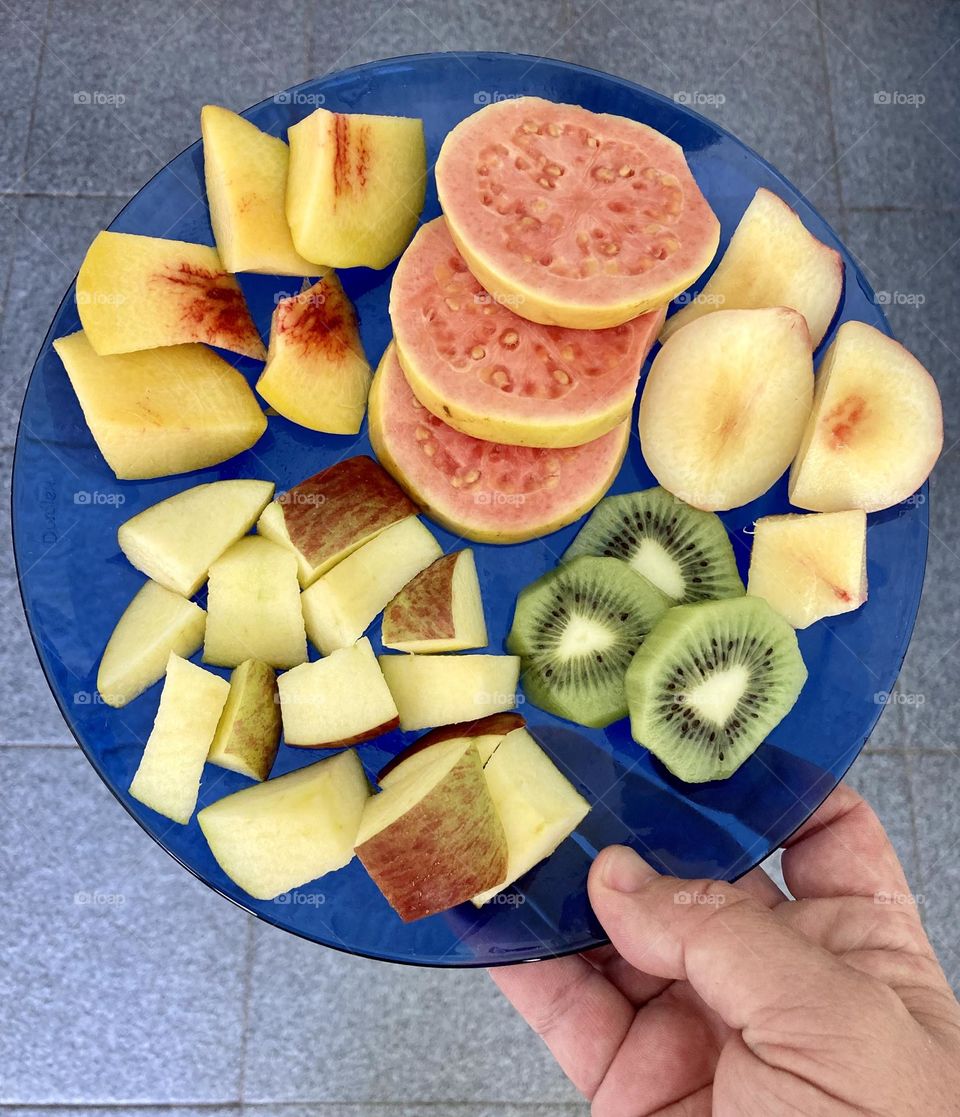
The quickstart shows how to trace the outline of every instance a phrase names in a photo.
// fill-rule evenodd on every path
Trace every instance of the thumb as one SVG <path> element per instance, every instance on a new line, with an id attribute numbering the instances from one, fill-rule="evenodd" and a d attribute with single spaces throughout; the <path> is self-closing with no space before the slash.
<path id="1" fill-rule="evenodd" d="M 741 1030 L 779 1010 L 862 1004 L 868 979 L 819 946 L 799 936 L 764 905 L 734 885 L 712 880 L 687 881 L 659 876 L 634 851 L 621 845 L 601 851 L 589 873 L 589 893 L 594 912 L 621 956 L 634 967 L 657 977 L 688 981 L 704 1002 L 718 1013 L 728 1026 Z"/>

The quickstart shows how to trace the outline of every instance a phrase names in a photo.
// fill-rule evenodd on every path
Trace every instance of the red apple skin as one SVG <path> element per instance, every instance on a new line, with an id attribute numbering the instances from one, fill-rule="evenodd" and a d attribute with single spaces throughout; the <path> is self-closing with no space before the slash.
<path id="1" fill-rule="evenodd" d="M 341 740 L 316 744 L 296 744 L 289 742 L 285 742 L 290 748 L 307 749 L 338 749 L 358 744 L 374 738 L 391 731 L 399 727 L 399 718 L 395 718 L 387 722 L 351 737 Z"/>
<path id="2" fill-rule="evenodd" d="M 498 734 L 505 736 L 509 732 L 526 726 L 525 719 L 519 714 L 509 711 L 489 715 L 475 721 L 454 724 L 435 728 L 416 740 L 390 760 L 378 773 L 378 781 L 411 756 L 430 746 L 452 739 L 477 737 Z"/>
<path id="3" fill-rule="evenodd" d="M 456 635 L 453 610 L 453 581 L 456 564 L 462 552 L 455 552 L 440 557 L 408 583 L 388 605 L 383 616 L 383 638 L 385 644 L 392 644 L 398 640 L 453 639 Z"/>
<path id="4" fill-rule="evenodd" d="M 475 746 L 470 748 L 435 788 L 388 827 L 356 848 L 358 857 L 395 912 L 407 923 L 467 902 L 478 893 L 499 883 L 506 876 L 507 850 L 503 829 L 488 790 Z"/>
<path id="5" fill-rule="evenodd" d="M 348 549 L 355 540 L 367 538 L 417 512 L 417 508 L 389 475 L 369 456 L 357 456 L 335 464 L 290 489 L 278 499 L 284 514 L 284 522 L 291 542 L 313 567 Z"/>

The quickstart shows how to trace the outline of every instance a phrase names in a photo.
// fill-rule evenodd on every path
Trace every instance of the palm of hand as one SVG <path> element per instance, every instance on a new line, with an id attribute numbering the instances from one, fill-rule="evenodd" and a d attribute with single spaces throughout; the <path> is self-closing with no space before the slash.
<path id="1" fill-rule="evenodd" d="M 842 787 L 792 840 L 782 861 L 786 880 L 797 901 L 787 901 L 765 874 L 755 870 L 737 885 L 660 879 L 636 857 L 617 848 L 600 855 L 590 876 L 591 900 L 614 945 L 584 955 L 492 972 L 494 979 L 547 1043 L 573 1082 L 593 1103 L 594 1117 L 676 1117 L 838 1114 L 953 1114 L 960 1094 L 960 1012 L 925 935 L 894 851 L 874 815 L 854 793 Z"/>

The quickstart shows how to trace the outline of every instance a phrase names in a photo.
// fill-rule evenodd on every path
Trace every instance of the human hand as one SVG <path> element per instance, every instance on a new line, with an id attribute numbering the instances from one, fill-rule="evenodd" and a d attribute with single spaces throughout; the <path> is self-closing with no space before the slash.
<path id="1" fill-rule="evenodd" d="M 940 1116 L 960 1112 L 960 1011 L 923 929 L 897 856 L 873 811 L 850 789 L 842 785 L 787 844 L 782 863 L 784 878 L 796 900 L 790 902 L 760 869 L 735 884 L 660 877 L 627 847 L 612 846 L 597 857 L 589 876 L 590 901 L 612 944 L 586 954 L 490 971 L 495 982 L 546 1043 L 573 1083 L 591 1100 L 593 1117 L 751 1117 L 872 1114 Z"/>

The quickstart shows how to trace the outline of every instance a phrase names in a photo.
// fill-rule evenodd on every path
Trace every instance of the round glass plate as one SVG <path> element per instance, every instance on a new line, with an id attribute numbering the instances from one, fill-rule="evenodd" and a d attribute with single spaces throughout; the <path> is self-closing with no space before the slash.
<path id="1" fill-rule="evenodd" d="M 432 966 L 489 966 L 584 950 L 604 941 L 585 894 L 586 873 L 597 850 L 614 841 L 630 844 L 661 869 L 680 875 L 735 878 L 763 859 L 802 823 L 836 785 L 866 740 L 898 673 L 913 627 L 923 579 L 927 534 L 926 489 L 904 505 L 869 517 L 869 603 L 855 613 L 814 625 L 798 635 L 810 676 L 795 708 L 752 758 L 727 782 L 685 787 L 631 740 L 626 720 L 600 731 L 582 729 L 523 704 L 533 733 L 594 806 L 582 826 L 556 853 L 482 911 L 468 905 L 404 926 L 357 863 L 271 902 L 255 902 L 222 874 L 195 822 L 177 826 L 130 798 L 127 791 L 157 710 L 160 683 L 118 712 L 99 702 L 95 682 L 99 658 L 114 624 L 143 580 L 117 549 L 116 527 L 135 512 L 197 483 L 235 477 L 267 478 L 283 490 L 350 453 L 371 453 L 365 430 L 357 440 L 313 433 L 275 416 L 255 448 L 211 470 L 143 482 L 117 482 L 95 445 L 51 340 L 80 328 L 72 286 L 57 311 L 32 371 L 17 437 L 12 492 L 15 553 L 26 615 L 47 679 L 68 724 L 100 777 L 147 832 L 199 879 L 259 917 L 323 945 L 382 959 Z M 845 294 L 837 321 L 855 318 L 889 330 L 867 282 L 831 228 L 773 168 L 724 130 L 684 107 L 624 80 L 562 62 L 493 53 L 427 55 L 376 62 L 306 83 L 249 109 L 246 117 L 276 135 L 320 105 L 336 111 L 422 116 L 431 166 L 447 131 L 490 99 L 530 94 L 638 119 L 680 142 L 699 183 L 722 223 L 721 252 L 756 188 L 765 186 L 787 200 L 817 237 L 841 251 L 846 265 Z M 198 142 L 174 159 L 132 199 L 111 225 L 112 229 L 214 244 L 203 189 L 203 150 Z M 541 540 L 507 547 L 474 544 L 494 651 L 502 650 L 518 589 L 553 566 L 578 529 L 576 524 Z M 387 299 L 392 271 L 342 271 L 343 286 L 357 306 L 366 353 L 375 362 L 390 339 Z M 744 575 L 748 566 L 751 524 L 759 516 L 789 510 L 783 479 L 758 502 L 724 515 Z M 257 324 L 265 337 L 277 294 L 299 289 L 299 280 L 243 276 L 242 281 Z M 635 435 L 613 491 L 632 491 L 654 484 Z M 199 807 L 249 784 L 242 777 L 208 765 L 201 786 Z M 395 732 L 358 749 L 371 776 L 413 736 Z M 281 747 L 274 775 L 311 762 L 323 755 Z M 226 354 L 253 384 L 258 363 Z M 423 219 L 440 213 L 431 176 Z M 460 541 L 431 524 L 447 551 Z"/>

